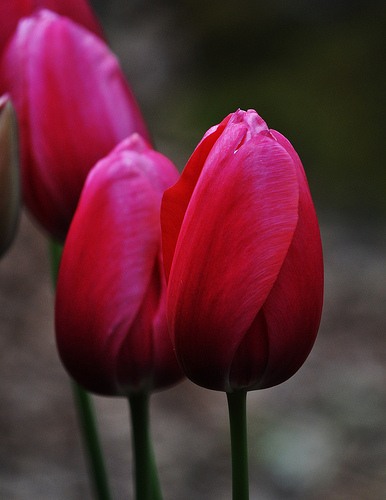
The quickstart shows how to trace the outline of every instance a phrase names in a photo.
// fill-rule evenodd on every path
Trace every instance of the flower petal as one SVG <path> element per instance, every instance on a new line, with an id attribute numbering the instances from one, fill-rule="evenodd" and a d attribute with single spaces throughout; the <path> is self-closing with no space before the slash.
<path id="1" fill-rule="evenodd" d="M 240 110 L 225 117 L 220 124 L 210 128 L 205 134 L 193 153 L 175 186 L 164 193 L 164 201 L 162 205 L 161 218 L 164 264 L 166 277 L 168 281 L 172 261 L 178 236 L 184 216 L 194 189 L 203 167 L 209 155 L 217 161 L 221 158 L 225 162 L 228 155 L 241 145 L 241 141 L 250 139 L 252 133 L 256 134 L 263 130 L 268 130 L 266 124 L 257 113 L 252 110 L 246 112 Z M 228 129 L 225 137 L 221 137 L 226 127 Z"/>
<path id="2" fill-rule="evenodd" d="M 322 247 L 318 223 L 305 174 L 299 158 L 288 140 L 279 133 L 272 131 L 279 142 L 284 146 L 294 159 L 297 170 L 299 186 L 299 218 L 291 245 L 278 277 L 263 307 L 264 314 L 266 319 L 269 338 L 269 351 L 268 362 L 264 376 L 260 382 L 259 387 L 268 387 L 279 384 L 294 374 L 305 361 L 315 341 L 321 317 L 323 301 L 323 264 Z"/>
<path id="3" fill-rule="evenodd" d="M 15 34 L 5 52 L 0 73 L 1 87 L 9 92 L 14 103 L 20 128 L 23 195 L 25 203 L 42 225 L 57 238 L 64 239 L 76 208 L 85 179 L 89 171 L 99 159 L 108 154 L 117 143 L 134 132 L 138 132 L 150 142 L 146 128 L 135 100 L 115 57 L 103 41 L 87 30 L 68 19 L 46 10 L 41 10 L 35 15 L 21 21 Z"/>
<path id="4" fill-rule="evenodd" d="M 206 159 L 213 146 L 222 132 L 226 124 L 215 127 L 204 136 L 195 150 L 176 184 L 171 188 L 164 192 L 161 213 L 162 240 L 163 258 L 166 279 L 168 280 L 178 236 L 184 216 L 192 194 Z"/>
<path id="5" fill-rule="evenodd" d="M 104 394 L 123 394 L 143 376 L 144 368 L 150 367 L 152 356 L 152 340 L 147 337 L 150 319 L 159 307 L 160 294 L 156 283 L 152 283 L 160 253 L 160 233 L 159 212 L 161 192 L 155 190 L 146 173 L 145 158 L 137 154 L 137 161 L 133 161 L 132 155 L 119 153 L 99 162 L 89 174 L 72 224 L 65 245 L 58 281 L 56 305 L 56 325 L 58 349 L 64 364 L 72 376 L 89 390 Z M 127 335 L 134 335 L 137 347 L 134 352 L 128 352 L 126 342 Z M 138 367 L 137 378 L 130 378 L 131 371 Z M 139 366 L 135 360 L 140 350 L 142 357 Z M 141 312 L 146 307 L 147 316 Z"/>
<path id="6" fill-rule="evenodd" d="M 0 33 L 0 54 L 17 26 L 18 21 L 24 17 L 30 16 L 35 10 L 45 8 L 69 18 L 93 32 L 99 37 L 104 38 L 102 29 L 90 5 L 86 0 L 30 0 L 27 2 L 24 0 L 1 0 Z"/>
<path id="7" fill-rule="evenodd" d="M 225 133 L 212 150 L 202 170 L 184 217 L 177 243 L 169 279 L 168 302 L 168 317 L 172 319 L 171 329 L 173 341 L 183 370 L 196 383 L 215 389 L 229 387 L 229 374 L 233 357 L 244 336 L 266 299 L 278 275 L 292 240 L 298 217 L 298 179 L 292 158 L 269 132 L 262 132 L 243 144 L 242 135 L 237 135 L 238 127 L 233 127 L 234 135 L 229 139 Z M 223 161 L 216 161 L 222 148 L 228 148 Z"/>

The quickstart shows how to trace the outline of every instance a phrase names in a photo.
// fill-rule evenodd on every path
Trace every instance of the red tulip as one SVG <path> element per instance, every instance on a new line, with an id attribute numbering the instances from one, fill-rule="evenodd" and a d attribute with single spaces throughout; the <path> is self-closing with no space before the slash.
<path id="1" fill-rule="evenodd" d="M 35 10 L 45 8 L 54 11 L 59 14 L 70 18 L 74 21 L 82 25 L 102 38 L 104 37 L 101 27 L 88 1 L 86 0 L 1 0 L 0 13 L 0 54 L 1 54 L 7 42 L 15 30 L 18 23 L 21 18 L 30 16 Z"/>
<path id="2" fill-rule="evenodd" d="M 103 41 L 71 20 L 42 9 L 35 15 L 20 22 L 17 30 L 5 52 L 0 70 L 0 88 L 9 92 L 14 103 L 20 129 L 22 184 L 24 202 L 40 223 L 55 237 L 64 239 L 75 211 L 86 176 L 94 164 L 108 153 L 124 138 L 136 131 L 150 140 L 141 114 L 116 59 Z"/>
<path id="3" fill-rule="evenodd" d="M 65 243 L 58 279 L 56 303 L 56 333 L 58 350 L 64 365 L 75 380 L 90 391 L 106 395 L 127 395 L 133 392 L 161 389 L 180 380 L 182 375 L 173 351 L 167 326 L 165 306 L 166 289 L 161 252 L 160 208 L 162 193 L 178 179 L 178 173 L 172 162 L 152 149 L 135 133 L 122 143 L 92 169 L 87 179 Z"/>
<path id="4" fill-rule="evenodd" d="M 239 110 L 208 131 L 193 153 L 179 181 L 164 194 L 161 211 L 164 264 L 168 281 L 167 312 L 173 344 L 182 369 L 191 380 L 204 387 L 228 392 L 265 388 L 281 383 L 293 375 L 305 361 L 315 340 L 321 316 L 323 292 L 323 266 L 320 233 L 304 170 L 294 148 L 281 134 L 269 128 L 253 109 L 246 112 Z"/>

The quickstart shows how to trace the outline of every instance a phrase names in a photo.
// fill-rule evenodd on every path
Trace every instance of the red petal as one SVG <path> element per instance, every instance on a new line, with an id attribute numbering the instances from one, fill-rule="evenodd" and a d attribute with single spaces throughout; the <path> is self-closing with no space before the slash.
<path id="1" fill-rule="evenodd" d="M 244 337 L 238 348 L 232 361 L 231 368 L 229 375 L 229 388 L 233 390 L 250 390 L 260 382 L 267 366 L 269 355 L 269 340 L 266 322 L 263 312 L 260 310 Z"/>
<path id="2" fill-rule="evenodd" d="M 192 380 L 207 387 L 224 390 L 230 387 L 228 377 L 233 357 L 244 336 L 267 297 L 277 277 L 290 245 L 297 222 L 298 192 L 297 174 L 292 159 L 283 147 L 267 133 L 261 133 L 237 149 L 237 126 L 229 141 L 225 132 L 216 144 L 203 168 L 185 214 L 175 251 L 169 282 L 168 299 L 168 315 L 172 320 L 172 333 L 176 350 L 183 369 Z M 215 162 L 223 148 L 229 148 L 224 160 Z"/>
<path id="3" fill-rule="evenodd" d="M 265 374 L 260 383 L 260 387 L 267 387 L 281 383 L 294 374 L 305 361 L 315 341 L 321 317 L 323 300 L 323 263 L 322 248 L 319 227 L 304 170 L 296 153 L 289 142 L 279 132 L 272 132 L 280 143 L 284 146 L 294 159 L 297 170 L 299 186 L 299 217 L 298 222 L 291 245 L 276 282 L 263 307 L 266 320 L 269 338 L 269 359 Z"/>
<path id="4" fill-rule="evenodd" d="M 176 244 L 183 219 L 192 194 L 206 159 L 216 141 L 223 131 L 225 124 L 222 124 L 211 129 L 200 142 L 188 162 L 177 183 L 171 188 L 164 192 L 161 210 L 162 244 L 164 266 L 166 278 L 168 280 Z"/>
<path id="5" fill-rule="evenodd" d="M 148 174 L 150 167 L 148 158 L 133 151 L 123 152 L 119 150 L 97 164 L 89 175 L 66 241 L 58 281 L 56 305 L 56 328 L 58 349 L 64 364 L 72 376 L 89 390 L 104 394 L 125 394 L 134 387 L 137 391 L 147 383 L 152 383 L 154 342 L 153 335 L 153 322 L 157 331 L 163 327 L 157 326 L 162 289 L 165 285 L 159 266 L 160 242 L 159 212 L 162 192 L 156 189 Z M 167 373 L 174 371 L 175 381 L 180 378 L 180 371 L 176 377 L 177 364 L 174 359 L 174 367 L 166 366 Z M 176 170 L 171 177 L 169 184 L 175 181 Z M 136 348 L 128 351 L 128 345 Z M 164 367 L 157 367 L 161 372 Z"/>
<path id="6" fill-rule="evenodd" d="M 211 128 L 206 132 L 190 158 L 179 180 L 174 187 L 165 192 L 161 212 L 161 219 L 164 263 L 166 278 L 168 280 L 176 244 L 183 219 L 192 194 L 203 167 L 209 155 L 213 157 L 215 162 L 226 161 L 227 155 L 232 153 L 245 142 L 260 132 L 268 130 L 265 121 L 253 110 L 244 111 L 240 110 L 230 114 L 219 124 Z M 226 133 L 221 137 L 225 129 Z"/>
<path id="7" fill-rule="evenodd" d="M 167 324 L 165 302 L 166 304 L 166 287 L 161 258 L 156 260 L 152 276 L 141 306 L 129 332 L 123 338 L 116 356 L 116 376 L 121 392 L 127 394 L 132 391 L 161 389 L 174 384 L 182 378 L 182 374 L 173 350 Z"/>

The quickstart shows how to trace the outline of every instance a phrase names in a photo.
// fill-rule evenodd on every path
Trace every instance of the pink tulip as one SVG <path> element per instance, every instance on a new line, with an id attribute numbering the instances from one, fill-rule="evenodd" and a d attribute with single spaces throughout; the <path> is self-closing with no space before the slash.
<path id="1" fill-rule="evenodd" d="M 74 21 L 82 25 L 102 38 L 104 37 L 101 27 L 88 1 L 86 0 L 1 0 L 0 13 L 0 54 L 1 54 L 7 42 L 15 30 L 18 23 L 21 18 L 30 16 L 37 9 L 45 8 L 54 11 L 59 14 L 70 18 Z"/>
<path id="2" fill-rule="evenodd" d="M 32 213 L 48 232 L 60 239 L 64 239 L 75 211 L 86 176 L 94 164 L 108 153 L 124 138 L 137 131 L 150 141 L 142 116 L 116 59 L 103 41 L 71 20 L 46 10 L 41 10 L 35 15 L 20 22 L 17 30 L 5 52 L 0 69 L 0 88 L 9 92 L 15 106 L 20 132 L 23 200 Z"/>
<path id="3" fill-rule="evenodd" d="M 136 133 L 115 148 L 107 157 L 98 162 L 89 174 L 65 243 L 58 279 L 56 305 L 56 332 L 58 349 L 64 365 L 75 380 L 90 391 L 106 395 L 128 395 L 133 392 L 157 390 L 178 382 L 182 375 L 173 351 L 167 326 L 165 306 L 166 290 L 161 251 L 160 208 L 162 193 L 178 179 L 178 173 L 172 162 L 152 149 Z"/>
<path id="4" fill-rule="evenodd" d="M 320 322 L 323 296 L 323 262 L 319 229 L 305 174 L 299 158 L 290 143 L 280 133 L 268 129 L 266 124 L 253 109 L 246 112 L 239 110 L 208 131 L 193 153 L 179 181 L 163 195 L 161 218 L 165 272 L 168 280 L 167 312 L 172 340 L 181 368 L 191 380 L 204 387 L 228 392 L 266 388 L 281 383 L 293 375 L 305 361 L 313 345 Z"/>

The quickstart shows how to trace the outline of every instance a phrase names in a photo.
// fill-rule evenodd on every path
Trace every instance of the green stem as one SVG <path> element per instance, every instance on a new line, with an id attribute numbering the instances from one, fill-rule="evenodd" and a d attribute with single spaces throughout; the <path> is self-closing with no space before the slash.
<path id="1" fill-rule="evenodd" d="M 73 393 L 83 438 L 89 466 L 90 474 L 92 478 L 95 495 L 98 500 L 111 500 L 108 482 L 108 479 L 105 467 L 96 424 L 94 409 L 91 397 L 86 391 L 75 382 L 72 382 Z"/>
<path id="2" fill-rule="evenodd" d="M 227 393 L 230 425 L 232 464 L 232 500 L 249 500 L 249 486 L 248 463 L 247 435 L 246 408 L 246 391 L 238 391 L 233 393 Z"/>
<path id="3" fill-rule="evenodd" d="M 98 434 L 94 409 L 91 396 L 73 380 L 72 384 L 74 401 L 77 411 L 79 423 L 84 442 L 85 449 L 90 475 L 93 485 L 97 500 L 111 500 L 107 474 L 104 463 L 103 455 Z M 63 248 L 62 245 L 50 239 L 50 249 L 53 283 L 56 288 L 60 262 Z"/>
<path id="4" fill-rule="evenodd" d="M 149 394 L 145 393 L 138 393 L 129 396 L 129 402 L 132 430 L 135 478 L 135 488 L 136 492 L 135 497 L 136 500 L 162 500 L 162 496 L 156 467 L 152 443 L 150 436 L 149 401 Z"/>

